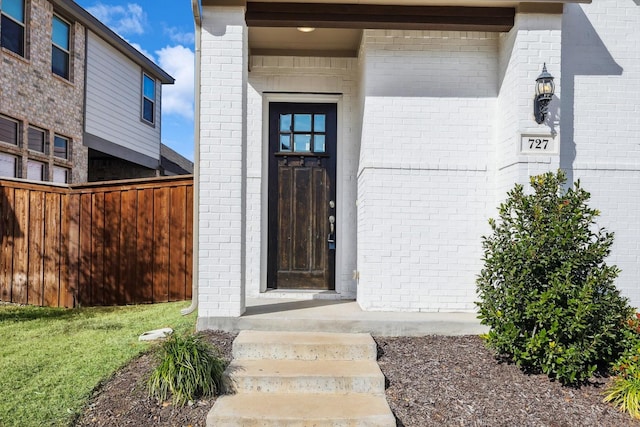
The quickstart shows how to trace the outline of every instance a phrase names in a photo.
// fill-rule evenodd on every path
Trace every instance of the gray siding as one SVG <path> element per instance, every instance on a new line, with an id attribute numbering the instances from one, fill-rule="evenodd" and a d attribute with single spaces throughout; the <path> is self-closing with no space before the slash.
<path id="1" fill-rule="evenodd" d="M 141 120 L 142 69 L 90 30 L 87 37 L 87 63 L 86 116 L 85 131 L 89 134 L 155 159 L 160 159 L 160 105 L 161 83 L 156 81 L 155 125 L 151 126 Z M 111 154 L 107 146 L 104 151 Z"/>

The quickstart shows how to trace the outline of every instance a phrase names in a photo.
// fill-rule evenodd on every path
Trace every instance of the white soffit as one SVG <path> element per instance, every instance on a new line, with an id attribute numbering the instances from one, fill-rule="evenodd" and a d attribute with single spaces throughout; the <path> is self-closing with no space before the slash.
<path id="1" fill-rule="evenodd" d="M 264 27 L 249 27 L 249 46 L 252 55 L 278 55 L 285 54 L 345 57 L 356 57 L 361 38 L 362 30 L 354 29 L 344 29 L 318 28 L 311 32 L 303 33 L 294 28 Z"/>

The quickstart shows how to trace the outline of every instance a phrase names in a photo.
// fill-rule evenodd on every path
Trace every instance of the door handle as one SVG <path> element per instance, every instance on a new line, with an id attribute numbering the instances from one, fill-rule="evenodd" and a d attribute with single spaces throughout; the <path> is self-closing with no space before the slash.
<path id="1" fill-rule="evenodd" d="M 329 219 L 330 227 L 330 232 L 327 239 L 328 243 L 328 246 L 329 250 L 334 250 L 336 249 L 335 236 L 335 217 L 336 216 L 332 215 L 327 219 Z"/>

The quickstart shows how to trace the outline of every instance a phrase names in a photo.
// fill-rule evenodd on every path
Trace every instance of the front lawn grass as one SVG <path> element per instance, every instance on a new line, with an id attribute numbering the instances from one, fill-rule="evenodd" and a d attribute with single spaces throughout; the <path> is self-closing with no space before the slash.
<path id="1" fill-rule="evenodd" d="M 147 305 L 69 309 L 47 308 L 24 306 L 0 305 L 0 426 L 6 427 L 15 426 L 69 426 L 87 402 L 94 388 L 135 357 L 150 348 L 151 344 L 138 341 L 138 336 L 148 330 L 170 327 L 177 333 L 194 332 L 196 315 L 182 316 L 179 310 L 188 306 L 187 302 Z"/>

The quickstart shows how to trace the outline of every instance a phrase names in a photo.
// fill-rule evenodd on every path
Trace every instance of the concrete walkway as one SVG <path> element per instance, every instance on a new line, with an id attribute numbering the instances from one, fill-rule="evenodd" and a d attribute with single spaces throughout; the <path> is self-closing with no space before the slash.
<path id="1" fill-rule="evenodd" d="M 481 325 L 475 313 L 429 313 L 407 312 L 381 312 L 363 311 L 355 301 L 318 299 L 307 300 L 272 298 L 255 298 L 246 300 L 247 309 L 243 316 L 236 318 L 207 318 L 198 320 L 198 329 L 214 329 L 235 332 L 243 330 L 272 331 L 338 332 L 345 333 L 369 333 L 375 336 L 413 336 L 436 335 L 477 335 L 487 332 L 488 328 Z"/>

